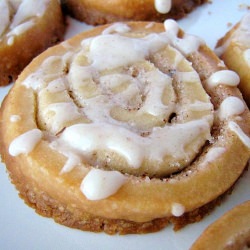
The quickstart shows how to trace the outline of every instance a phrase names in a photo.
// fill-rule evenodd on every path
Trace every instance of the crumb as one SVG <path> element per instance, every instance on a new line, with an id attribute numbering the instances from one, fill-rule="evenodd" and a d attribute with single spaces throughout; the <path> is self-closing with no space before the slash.
<path id="1" fill-rule="evenodd" d="M 229 29 L 232 25 L 232 23 L 230 22 L 229 23 L 228 21 L 227 26 Z"/>

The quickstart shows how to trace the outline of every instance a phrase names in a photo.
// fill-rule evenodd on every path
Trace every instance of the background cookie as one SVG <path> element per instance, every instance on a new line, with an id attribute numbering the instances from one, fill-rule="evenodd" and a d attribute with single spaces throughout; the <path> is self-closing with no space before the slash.
<path id="1" fill-rule="evenodd" d="M 218 41 L 216 48 L 216 52 L 222 59 L 228 67 L 238 73 L 241 79 L 239 87 L 243 94 L 245 100 L 250 107 L 250 12 L 243 17 L 241 21 L 236 24 L 225 36 Z"/>
<path id="2" fill-rule="evenodd" d="M 109 23 L 116 21 L 163 21 L 168 18 L 179 19 L 185 16 L 198 6 L 208 1 L 206 0 L 162 0 L 124 1 L 125 0 L 103 1 L 81 0 L 63 0 L 62 3 L 66 12 L 79 20 L 93 25 Z"/>
<path id="3" fill-rule="evenodd" d="M 225 249 L 240 249 L 249 248 L 250 244 L 250 200 L 236 206 L 231 210 L 226 212 L 223 216 L 218 219 L 207 228 L 196 241 L 191 248 L 191 250 L 205 249 L 212 249 L 216 250 Z"/>
<path id="4" fill-rule="evenodd" d="M 65 29 L 63 16 L 62 15 L 60 3 L 56 0 L 48 1 L 49 0 L 44 0 L 36 2 L 27 0 L 19 1 L 4 0 L 0 2 L 0 86 L 7 85 L 17 78 L 18 75 L 29 62 L 37 55 L 43 51 L 48 47 L 56 43 L 62 39 Z"/>

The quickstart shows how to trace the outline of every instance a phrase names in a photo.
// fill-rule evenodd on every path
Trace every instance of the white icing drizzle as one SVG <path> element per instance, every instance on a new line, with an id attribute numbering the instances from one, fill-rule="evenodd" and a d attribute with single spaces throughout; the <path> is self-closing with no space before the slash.
<path id="1" fill-rule="evenodd" d="M 39 91 L 40 91 L 45 88 L 48 87 L 48 91 L 53 92 L 47 84 L 46 77 L 46 75 L 44 78 L 44 74 L 48 74 L 48 77 L 52 77 L 56 80 L 53 80 L 50 82 L 52 85 L 55 93 L 55 88 L 57 88 L 59 92 L 60 90 L 58 89 L 61 89 L 63 84 L 65 84 L 63 76 L 64 76 L 64 67 L 68 62 L 68 61 L 72 56 L 72 52 L 68 52 L 63 55 L 59 57 L 60 56 L 52 56 L 45 59 L 40 68 L 35 72 L 29 75 L 22 83 L 26 88 L 30 88 L 39 93 Z M 62 62 L 61 66 L 63 66 L 57 70 L 60 71 L 52 75 L 51 73 L 46 73 L 47 69 L 49 71 L 52 67 L 55 71 L 54 64 L 56 62 L 58 61 Z"/>
<path id="2" fill-rule="evenodd" d="M 213 88 L 211 87 L 215 87 L 221 84 L 227 85 L 230 86 L 236 86 L 239 84 L 240 80 L 238 74 L 233 71 L 229 70 L 221 70 L 214 73 L 208 78 L 206 82 L 207 82 L 208 87 Z"/>
<path id="3" fill-rule="evenodd" d="M 168 87 L 172 89 L 171 85 L 172 81 L 172 79 L 168 76 L 164 74 L 157 70 L 157 71 L 152 72 L 148 72 L 145 76 L 145 82 L 148 82 L 147 88 L 145 90 L 146 93 L 148 93 L 140 112 L 144 112 L 155 116 L 161 115 L 165 115 L 168 113 L 165 111 L 169 110 L 169 114 L 174 109 L 170 107 L 170 103 L 167 108 L 162 102 L 162 92 L 163 94 L 165 88 Z M 172 102 L 174 103 L 175 100 L 173 98 Z"/>
<path id="4" fill-rule="evenodd" d="M 6 0 L 2 0 L 1 2 L 0 0 L 0 38 L 1 36 L 7 28 L 9 24 L 10 20 L 10 15 L 8 3 Z"/>
<path id="5" fill-rule="evenodd" d="M 10 117 L 10 121 L 13 122 L 17 122 L 21 120 L 21 119 L 20 115 L 11 115 Z"/>
<path id="6" fill-rule="evenodd" d="M 31 152 L 35 147 L 42 137 L 42 131 L 38 129 L 32 129 L 20 135 L 14 139 L 11 143 L 9 147 L 9 151 L 10 155 L 14 156 L 18 156 L 20 154 L 27 154 Z"/>
<path id="7" fill-rule="evenodd" d="M 84 43 L 81 44 L 84 46 L 89 45 L 89 51 L 90 52 L 86 53 L 91 64 L 95 69 L 100 71 L 110 69 L 116 68 L 132 64 L 136 62 L 142 61 L 146 59 L 148 55 L 157 51 L 173 41 L 174 46 L 174 40 L 182 40 L 176 37 L 173 38 L 173 32 L 168 32 L 170 33 L 152 34 L 142 38 L 134 38 L 123 36 L 119 34 L 111 34 L 94 37 L 93 39 L 89 39 Z M 184 41 L 183 44 L 188 44 L 188 41 Z"/>
<path id="8" fill-rule="evenodd" d="M 61 135 L 61 139 L 67 142 L 71 147 L 88 155 L 90 155 L 98 149 L 108 149 L 118 153 L 125 157 L 131 167 L 139 168 L 143 160 L 146 156 L 161 163 L 163 155 L 172 155 L 179 159 L 186 159 L 187 156 L 184 152 L 184 148 L 192 141 L 199 137 L 201 133 L 209 133 L 209 126 L 207 121 L 203 120 L 196 120 L 182 124 L 178 124 L 161 128 L 159 127 L 155 127 L 149 137 L 142 137 L 125 128 L 119 127 L 104 123 L 80 124 L 73 125 L 65 129 Z M 166 137 L 170 143 L 166 143 Z M 207 134 L 207 139 L 209 138 L 210 134 Z"/>
<path id="9" fill-rule="evenodd" d="M 106 171 L 98 169 L 92 169 L 86 176 L 83 180 L 80 188 L 82 192 L 86 197 L 87 199 L 92 200 L 97 200 L 104 199 L 116 193 L 119 188 L 125 183 L 127 178 L 124 175 L 117 171 Z"/>
<path id="10" fill-rule="evenodd" d="M 214 147 L 210 148 L 205 157 L 205 159 L 203 159 L 201 166 L 205 166 L 209 163 L 211 163 L 215 161 L 225 152 L 226 152 L 226 149 L 222 147 Z"/>
<path id="11" fill-rule="evenodd" d="M 166 19 L 164 22 L 164 27 L 167 32 L 172 32 L 176 37 L 177 35 L 179 30 L 179 26 L 175 20 L 171 19 Z"/>
<path id="12" fill-rule="evenodd" d="M 55 140 L 50 143 L 50 147 L 54 150 L 56 150 L 62 154 L 67 158 L 67 160 L 60 172 L 60 174 L 64 174 L 69 172 L 78 165 L 80 165 L 82 162 L 82 160 L 80 156 L 76 153 L 71 151 L 69 147 L 65 144 L 61 144 L 56 140 Z"/>
<path id="13" fill-rule="evenodd" d="M 240 98 L 232 96 L 230 96 L 223 100 L 223 101 L 220 105 L 219 110 L 218 108 L 217 114 L 220 120 L 227 119 L 232 116 L 238 115 L 244 112 L 245 108 L 245 106 L 243 102 Z"/>
<path id="14" fill-rule="evenodd" d="M 237 135 L 243 143 L 245 145 L 249 148 L 250 148 L 250 140 L 249 136 L 245 134 L 238 124 L 232 121 L 230 121 L 228 125 L 230 129 L 231 130 L 235 133 L 237 134 Z"/>
<path id="15" fill-rule="evenodd" d="M 187 34 L 186 33 L 182 39 L 176 39 L 174 42 L 174 46 L 180 50 L 183 54 L 187 56 L 188 55 L 198 50 L 200 46 L 200 45 L 204 44 L 204 41 L 200 38 L 196 36 Z"/>
<path id="16" fill-rule="evenodd" d="M 46 83 L 44 79 L 40 77 L 40 76 L 37 71 L 36 73 L 31 74 L 26 78 L 24 82 L 21 83 L 27 88 L 31 88 L 31 89 L 39 91 L 41 89 L 45 87 L 46 87 Z"/>
<path id="17" fill-rule="evenodd" d="M 14 39 L 14 36 L 17 36 L 23 33 L 29 29 L 34 25 L 34 20 L 30 20 L 30 21 L 25 22 L 19 25 L 14 27 L 8 34 L 7 32 L 8 41 Z M 13 43 L 14 42 L 9 42 L 9 45 L 12 45 Z"/>
<path id="18" fill-rule="evenodd" d="M 171 209 L 171 211 L 172 215 L 177 217 L 182 216 L 185 212 L 185 208 L 182 204 L 178 203 L 173 203 Z"/>
<path id="19" fill-rule="evenodd" d="M 248 49 L 246 49 L 243 54 L 243 57 L 248 66 L 250 67 L 250 48 Z"/>
<path id="20" fill-rule="evenodd" d="M 125 33 L 130 31 L 131 29 L 126 24 L 122 23 L 118 23 L 120 22 L 116 23 L 115 23 L 111 25 L 102 32 L 103 35 L 105 35 L 113 33 Z"/>
<path id="21" fill-rule="evenodd" d="M 62 103 L 53 103 L 47 106 L 45 110 L 44 109 L 45 114 L 51 114 L 50 118 L 51 120 L 52 128 L 51 132 L 53 133 L 57 133 L 60 129 L 61 128 L 61 124 L 67 122 L 65 121 L 70 121 L 81 117 L 81 115 L 77 108 L 74 104 L 69 102 L 69 103 L 64 102 Z"/>
<path id="22" fill-rule="evenodd" d="M 94 38 L 91 43 L 90 48 L 89 58 L 92 63 L 93 67 L 99 70 L 105 70 L 127 65 L 134 63 L 136 61 L 142 61 L 148 54 L 148 50 L 142 42 L 138 39 L 129 38 L 118 35 L 105 35 L 99 36 Z M 131 48 L 133 49 L 131 52 Z M 106 59 L 109 58 L 109 60 Z"/>
<path id="23" fill-rule="evenodd" d="M 62 91 L 66 89 L 65 86 L 64 78 L 58 78 L 60 79 L 56 79 L 50 82 L 46 88 L 49 92 L 54 93 Z"/>
<path id="24" fill-rule="evenodd" d="M 71 151 L 65 151 L 61 152 L 67 157 L 67 160 L 65 164 L 60 172 L 60 174 L 68 173 L 69 172 L 75 168 L 75 167 L 81 163 L 81 158 L 77 155 L 74 153 L 69 152 Z"/>
<path id="25" fill-rule="evenodd" d="M 33 0 L 14 1 L 10 1 L 2 0 L 0 3 L 0 37 L 6 34 L 7 38 L 7 44 L 11 46 L 14 42 L 14 37 L 19 35 L 23 33 L 34 25 L 35 18 L 39 18 L 45 13 L 46 7 L 50 0 L 43 0 L 34 2 Z M 12 14 L 13 18 L 11 19 Z"/>
<path id="26" fill-rule="evenodd" d="M 164 14 L 168 13 L 171 9 L 172 5 L 172 0 L 154 0 L 155 9 L 160 13 Z"/>
<path id="27" fill-rule="evenodd" d="M 49 2 L 49 0 L 36 1 L 35 4 L 33 0 L 23 0 L 19 6 L 11 24 L 10 27 L 12 29 L 16 27 L 22 23 L 29 18 L 34 17 L 39 17 L 43 15 L 46 9 L 46 6 Z"/>
<path id="28" fill-rule="evenodd" d="M 8 46 L 12 46 L 14 43 L 14 37 L 12 36 L 8 38 L 7 42 Z"/>

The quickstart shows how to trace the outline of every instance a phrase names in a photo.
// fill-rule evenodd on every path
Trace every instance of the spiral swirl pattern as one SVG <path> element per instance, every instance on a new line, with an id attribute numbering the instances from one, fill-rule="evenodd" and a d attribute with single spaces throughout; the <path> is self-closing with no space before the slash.
<path id="1" fill-rule="evenodd" d="M 59 222 L 67 225 L 75 222 L 74 227 L 96 231 L 102 230 L 105 223 L 107 232 L 144 232 L 159 230 L 171 220 L 182 225 L 192 220 L 192 216 L 198 213 L 201 218 L 212 202 L 229 190 L 242 173 L 249 158 L 250 141 L 249 136 L 250 115 L 238 89 L 239 78 L 234 72 L 227 70 L 220 60 L 209 50 L 201 39 L 184 33 L 173 20 L 168 20 L 164 24 L 148 23 L 118 23 L 93 29 L 48 50 L 36 59 L 23 73 L 3 104 L 1 119 L 10 121 L 7 128 L 2 122 L 0 129 L 6 164 L 21 161 L 17 168 L 14 163 L 13 172 L 21 166 L 23 172 L 29 172 L 25 177 L 33 190 L 42 190 L 38 197 L 44 197 L 44 193 L 56 200 L 67 212 L 67 219 Z M 24 96 L 18 106 L 16 96 Z M 50 206 L 45 199 L 41 198 L 46 206 Z M 234 157 L 234 151 L 238 151 L 239 157 Z M 27 105 L 34 108 L 25 111 Z M 29 195 L 23 194 L 29 200 Z"/>
<path id="2" fill-rule="evenodd" d="M 210 130 L 213 120 L 213 108 L 208 96 L 203 88 L 198 74 L 185 57 L 175 48 L 169 44 L 170 36 L 165 34 L 143 35 L 139 37 L 130 37 L 123 33 L 109 34 L 106 30 L 106 34 L 85 40 L 81 43 L 80 49 L 74 56 L 68 55 L 62 59 L 58 57 L 47 58 L 42 67 L 42 72 L 47 72 L 39 79 L 45 82 L 45 88 L 39 91 L 38 108 L 40 112 L 38 118 L 41 128 L 56 135 L 60 133 L 60 142 L 68 142 L 72 150 L 80 151 L 87 162 L 98 167 L 121 171 L 125 173 L 147 174 L 151 176 L 163 176 L 177 171 L 188 165 L 194 158 L 196 154 L 210 137 Z M 48 70 L 56 67 L 58 72 L 54 71 L 52 78 L 44 79 L 49 76 Z M 64 65 L 68 65 L 67 75 L 61 77 Z M 122 27 L 126 32 L 129 27 Z M 67 171 L 66 167 L 63 171 Z"/>

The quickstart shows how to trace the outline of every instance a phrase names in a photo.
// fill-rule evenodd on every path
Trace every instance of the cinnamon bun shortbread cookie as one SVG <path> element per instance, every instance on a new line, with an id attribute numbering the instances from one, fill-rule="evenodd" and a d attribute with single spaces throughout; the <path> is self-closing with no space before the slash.
<path id="1" fill-rule="evenodd" d="M 140 1 L 136 0 L 135 1 L 125 0 L 100 1 L 102 0 L 95 1 L 89 0 L 61 0 L 62 4 L 64 8 L 67 13 L 81 21 L 85 22 L 92 25 L 111 23 L 117 21 L 163 21 L 168 18 L 179 19 L 185 16 L 198 6 L 202 5 L 204 3 L 209 1 L 205 0 L 144 0 Z"/>
<path id="2" fill-rule="evenodd" d="M 250 107 L 250 11 L 247 15 L 246 13 L 243 18 L 222 38 L 218 42 L 216 48 L 216 52 L 223 60 L 228 67 L 238 73 L 240 77 L 241 81 L 240 82 L 239 87 L 242 92 L 243 96 L 249 107 Z"/>
<path id="3" fill-rule="evenodd" d="M 64 22 L 60 4 L 57 0 L 43 0 L 39 1 L 23 0 L 18 1 L 12 0 L 2 0 L 0 3 L 0 86 L 6 85 L 16 79 L 18 75 L 29 62 L 36 56 L 50 46 L 62 39 L 64 32 Z"/>
<path id="4" fill-rule="evenodd" d="M 234 207 L 234 208 L 227 212 L 208 227 L 195 242 L 191 248 L 191 250 L 206 250 L 210 249 L 219 250 L 223 249 L 228 250 L 232 249 L 236 250 L 249 249 L 250 247 L 250 201 L 245 201 L 245 202 Z"/>
<path id="5" fill-rule="evenodd" d="M 219 59 L 205 44 L 203 40 L 195 36 L 184 33 L 173 20 L 168 20 L 163 23 L 141 22 L 118 23 L 96 27 L 47 50 L 35 59 L 22 73 L 4 101 L 0 113 L 0 152 L 12 179 L 23 199 L 39 213 L 67 226 L 96 232 L 103 231 L 109 234 L 147 233 L 162 229 L 169 223 L 173 223 L 176 231 L 188 223 L 198 221 L 220 202 L 222 196 L 231 190 L 234 184 L 243 172 L 250 155 L 250 113 L 237 87 L 239 80 L 238 75 L 224 67 Z"/>

